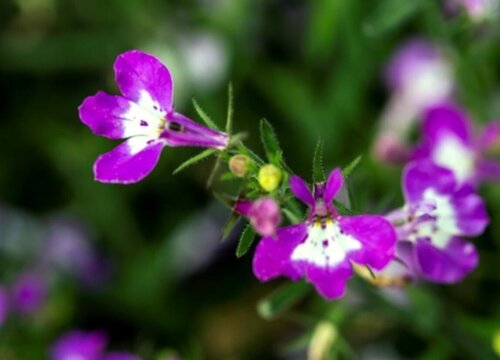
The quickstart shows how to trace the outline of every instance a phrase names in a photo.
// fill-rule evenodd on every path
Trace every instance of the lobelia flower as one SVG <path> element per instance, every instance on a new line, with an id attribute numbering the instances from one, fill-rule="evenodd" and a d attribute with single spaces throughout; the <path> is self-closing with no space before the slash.
<path id="1" fill-rule="evenodd" d="M 347 280 L 353 275 L 352 262 L 368 266 L 380 270 L 393 258 L 396 239 L 395 231 L 389 222 L 382 217 L 374 215 L 343 216 L 331 205 L 334 197 L 343 184 L 343 179 L 340 169 L 334 169 L 326 182 L 315 184 L 312 193 L 305 181 L 295 175 L 290 178 L 290 188 L 297 198 L 309 206 L 310 211 L 306 220 L 300 224 L 279 228 L 275 237 L 265 236 L 258 244 L 253 261 L 253 272 L 259 280 L 266 281 L 283 275 L 295 281 L 304 276 L 324 298 L 331 300 L 342 296 L 345 291 Z"/>
<path id="2" fill-rule="evenodd" d="M 389 102 L 382 116 L 373 150 L 375 157 L 385 162 L 398 162 L 405 161 L 408 155 L 407 148 L 407 139 L 413 125 L 423 111 L 434 104 L 447 100 L 452 95 L 454 84 L 451 66 L 438 47 L 431 43 L 421 39 L 414 39 L 402 45 L 390 62 L 386 70 L 386 83 L 392 94 Z"/>
<path id="3" fill-rule="evenodd" d="M 274 199 L 270 197 L 261 197 L 255 201 L 245 200 L 238 200 L 234 206 L 234 210 L 246 217 L 249 218 L 251 224 L 257 233 L 263 236 L 271 236 L 275 234 L 278 226 L 281 221 L 281 214 L 280 207 Z"/>
<path id="4" fill-rule="evenodd" d="M 28 272 L 22 274 L 15 280 L 11 290 L 10 298 L 12 306 L 12 308 L 22 313 L 29 314 L 33 314 L 42 307 L 45 303 L 47 295 L 47 285 L 45 279 L 34 272 Z"/>
<path id="5" fill-rule="evenodd" d="M 164 146 L 190 146 L 223 149 L 228 145 L 228 135 L 201 125 L 175 111 L 173 104 L 173 84 L 170 72 L 158 59 L 146 53 L 136 50 L 132 50 L 119 55 L 114 64 L 115 80 L 123 96 L 113 96 L 100 91 L 96 95 L 86 98 L 79 108 L 80 118 L 95 134 L 113 139 L 127 139 L 113 150 L 98 157 L 94 165 L 95 179 L 100 182 L 125 184 L 137 182 L 150 173 L 158 161 L 161 152 Z"/>
<path id="6" fill-rule="evenodd" d="M 444 4 L 446 11 L 451 14 L 455 14 L 464 9 L 471 20 L 479 22 L 493 17 L 497 13 L 499 6 L 499 0 L 446 0 Z"/>
<path id="7" fill-rule="evenodd" d="M 415 147 L 411 158 L 416 160 L 429 159 L 439 166 L 452 170 L 459 183 L 469 182 L 475 184 L 485 181 L 500 181 L 500 161 L 496 162 L 489 158 L 489 152 L 498 150 L 500 142 L 500 122 L 493 122 L 486 125 L 480 135 L 474 136 L 470 121 L 464 111 L 455 105 L 446 102 L 429 109 L 424 118 L 421 143 Z"/>
<path id="8" fill-rule="evenodd" d="M 105 348 L 107 343 L 107 336 L 101 331 L 88 332 L 73 330 L 60 337 L 51 348 L 51 360 L 71 360 L 75 359 L 88 360 L 101 360 Z"/>
<path id="9" fill-rule="evenodd" d="M 458 282 L 476 267 L 478 262 L 478 255 L 474 245 L 461 238 L 465 236 L 477 236 L 483 232 L 489 221 L 483 200 L 474 192 L 474 188 L 469 184 L 460 185 L 451 171 L 436 165 L 429 161 L 412 162 L 405 168 L 403 179 L 403 190 L 406 203 L 404 207 L 389 214 L 387 218 L 391 220 L 396 227 L 399 244 L 409 246 L 411 250 L 410 266 L 414 267 L 418 275 L 434 282 L 443 283 L 451 283 Z"/>

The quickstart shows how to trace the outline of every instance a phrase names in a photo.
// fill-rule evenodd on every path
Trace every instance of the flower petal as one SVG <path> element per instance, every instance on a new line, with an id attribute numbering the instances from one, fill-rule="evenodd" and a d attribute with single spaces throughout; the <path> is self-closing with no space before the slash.
<path id="1" fill-rule="evenodd" d="M 315 206 L 314 205 L 314 199 L 309 187 L 307 183 L 301 178 L 297 176 L 291 176 L 289 182 L 289 186 L 295 197 L 302 201 L 304 203 L 311 207 Z"/>
<path id="2" fill-rule="evenodd" d="M 173 83 L 171 75 L 169 71 L 158 59 L 151 55 L 138 50 L 131 50 L 118 56 L 114 64 L 115 76 L 116 81 L 123 95 L 127 98 L 135 102 L 145 109 L 157 110 L 162 113 L 167 113 L 171 111 L 173 98 Z"/>
<path id="3" fill-rule="evenodd" d="M 327 204 L 331 203 L 331 202 L 338 191 L 342 186 L 344 181 L 342 174 L 342 171 L 338 168 L 336 168 L 330 173 L 325 185 L 324 194 L 324 202 Z"/>
<path id="4" fill-rule="evenodd" d="M 352 266 L 348 262 L 344 262 L 333 268 L 325 268 L 317 266 L 313 264 L 306 263 L 305 266 L 306 279 L 315 286 L 316 289 L 325 299 L 330 300 L 336 299 L 342 297 L 345 293 L 347 281 L 353 274 Z"/>
<path id="5" fill-rule="evenodd" d="M 294 267 L 291 261 L 291 255 L 294 249 L 304 240 L 307 235 L 306 224 L 299 224 L 278 229 L 276 238 L 268 236 L 263 238 L 257 246 L 253 260 L 253 271 L 256 277 L 261 281 L 266 281 L 279 276 L 286 276 L 296 281 L 301 275 Z"/>
<path id="6" fill-rule="evenodd" d="M 153 140 L 144 136 L 137 136 L 129 139 L 121 144 L 111 151 L 98 157 L 94 165 L 95 180 L 106 183 L 116 183 L 125 184 L 134 183 L 139 181 L 150 173 L 158 161 L 159 157 L 164 146 L 163 141 Z"/>
<path id="7" fill-rule="evenodd" d="M 461 232 L 461 235 L 468 236 L 476 236 L 481 234 L 489 223 L 489 219 L 484 201 L 480 196 L 476 194 L 474 188 L 470 185 L 465 185 L 457 191 L 452 199 L 452 203 L 454 207 L 457 225 Z"/>
<path id="8" fill-rule="evenodd" d="M 403 187 L 405 198 L 407 203 L 413 204 L 421 200 L 425 191 L 430 188 L 441 194 L 449 194 L 454 192 L 456 188 L 456 181 L 453 173 L 449 170 L 438 166 L 429 161 L 417 161 L 411 163 L 404 168 L 403 181 Z"/>
<path id="9" fill-rule="evenodd" d="M 440 283 L 455 283 L 461 280 L 478 265 L 478 254 L 473 244 L 456 237 L 452 237 L 445 249 L 439 249 L 435 247 L 428 241 L 424 239 L 418 240 L 415 246 L 416 256 L 418 263 L 419 269 L 423 276 L 432 281 Z"/>
<path id="10" fill-rule="evenodd" d="M 343 217 L 339 218 L 340 227 L 343 233 L 351 236 L 362 244 L 361 249 L 348 253 L 349 259 L 359 264 L 368 265 L 376 270 L 380 270 L 390 262 L 394 257 L 397 237 L 394 229 L 390 223 L 381 216 L 371 215 L 363 215 L 361 216 Z"/>
<path id="11" fill-rule="evenodd" d="M 159 129 L 161 125 L 161 119 L 145 110 L 130 100 L 120 96 L 115 96 L 109 95 L 103 92 L 98 92 L 97 94 L 86 98 L 79 108 L 80 119 L 91 129 L 94 134 L 114 139 L 118 139 L 141 135 L 147 135 L 154 137 L 159 135 Z"/>
<path id="12" fill-rule="evenodd" d="M 500 162 L 486 159 L 480 159 L 477 166 L 478 178 L 482 181 L 487 181 L 500 182 Z"/>
<path id="13" fill-rule="evenodd" d="M 471 141 L 471 134 L 470 121 L 464 111 L 455 105 L 447 103 L 448 104 L 442 104 L 429 109 L 425 116 L 423 126 L 424 137 L 432 144 L 435 144 L 441 141 L 442 136 L 449 134 L 459 138 L 465 145 L 470 145 Z"/>

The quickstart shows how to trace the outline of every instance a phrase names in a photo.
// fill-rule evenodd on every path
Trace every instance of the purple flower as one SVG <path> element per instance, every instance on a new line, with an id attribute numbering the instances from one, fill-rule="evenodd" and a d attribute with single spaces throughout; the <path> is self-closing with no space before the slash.
<path id="1" fill-rule="evenodd" d="M 262 197 L 253 202 L 248 200 L 238 200 L 234 207 L 235 211 L 249 218 L 251 224 L 257 233 L 264 236 L 270 236 L 274 235 L 278 226 L 281 221 L 281 216 L 280 207 L 274 199 L 270 197 Z"/>
<path id="2" fill-rule="evenodd" d="M 33 272 L 29 272 L 21 275 L 15 280 L 11 290 L 11 299 L 12 307 L 18 311 L 28 314 L 33 314 L 43 306 L 45 302 L 47 294 L 47 288 L 46 280 L 41 276 Z"/>
<path id="3" fill-rule="evenodd" d="M 7 290 L 4 287 L 0 286 L 0 327 L 2 326 L 6 319 L 8 314 L 9 306 L 9 298 Z"/>
<path id="4" fill-rule="evenodd" d="M 456 14 L 462 9 L 464 9 L 470 18 L 475 21 L 481 21 L 491 17 L 498 11 L 499 4 L 499 0 L 446 0 L 444 5 L 447 12 L 451 14 Z"/>
<path id="5" fill-rule="evenodd" d="M 449 99 L 452 95 L 454 84 L 451 67 L 439 48 L 433 44 L 421 39 L 414 39 L 404 44 L 396 53 L 390 62 L 386 70 L 386 83 L 392 94 L 390 101 L 382 116 L 379 130 L 373 147 L 374 155 L 380 160 L 390 162 L 399 162 L 407 160 L 407 138 L 415 121 L 423 111 L 435 104 Z"/>
<path id="6" fill-rule="evenodd" d="M 56 341 L 51 350 L 51 360 L 71 360 L 75 359 L 82 360 L 101 360 L 107 343 L 107 338 L 105 334 L 99 331 L 89 332 L 74 330 L 75 331 L 68 332 Z"/>
<path id="7" fill-rule="evenodd" d="M 228 136 L 221 132 L 203 126 L 176 112 L 173 106 L 173 82 L 169 70 L 155 57 L 137 50 L 132 50 L 119 55 L 114 63 L 115 78 L 123 96 L 115 96 L 100 92 L 85 99 L 79 109 L 80 119 L 97 135 L 113 139 L 128 139 L 113 150 L 98 157 L 94 165 L 95 179 L 100 182 L 125 184 L 137 182 L 149 174 L 157 163 L 161 152 L 164 146 L 191 146 L 224 149 L 228 144 Z"/>
<path id="8" fill-rule="evenodd" d="M 459 281 L 475 268 L 478 262 L 478 256 L 474 245 L 460 238 L 466 236 L 477 236 L 483 232 L 489 221 L 483 201 L 474 191 L 473 187 L 467 184 L 458 185 L 456 178 L 450 170 L 437 166 L 428 160 L 409 164 L 405 169 L 403 180 L 404 195 L 406 203 L 403 208 L 392 213 L 387 216 L 396 226 L 399 240 L 406 246 L 411 246 L 412 255 L 409 265 L 414 266 L 416 271 L 428 280 L 441 283 L 453 283 Z"/>
<path id="9" fill-rule="evenodd" d="M 494 162 L 488 158 L 488 152 L 497 148 L 500 141 L 500 123 L 496 122 L 488 124 L 479 136 L 474 136 L 470 121 L 464 111 L 452 104 L 441 104 L 430 109 L 426 114 L 424 119 L 422 141 L 414 150 L 413 159 L 429 159 L 439 166 L 444 167 L 452 171 L 459 183 L 469 182 L 475 184 L 484 181 L 500 180 L 500 162 Z"/>
<path id="10" fill-rule="evenodd" d="M 297 198 L 309 206 L 310 210 L 307 220 L 302 223 L 278 229 L 275 237 L 268 236 L 263 238 L 258 245 L 253 261 L 253 272 L 259 280 L 266 281 L 282 275 L 295 280 L 305 277 L 325 299 L 336 299 L 344 294 L 347 281 L 353 274 L 351 262 L 369 266 L 380 271 L 393 258 L 396 236 L 394 229 L 383 217 L 374 215 L 348 216 L 341 216 L 333 206 L 332 202 L 334 197 L 343 184 L 343 179 L 340 169 L 334 169 L 325 183 L 316 183 L 312 194 L 306 182 L 297 176 L 292 176 L 290 180 L 290 188 Z"/>

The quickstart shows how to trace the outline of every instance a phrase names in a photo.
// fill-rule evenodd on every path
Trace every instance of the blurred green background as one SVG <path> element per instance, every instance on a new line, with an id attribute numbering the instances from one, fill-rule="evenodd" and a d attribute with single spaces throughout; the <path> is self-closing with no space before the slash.
<path id="1" fill-rule="evenodd" d="M 209 160 L 173 176 L 172 171 L 183 161 L 198 151 L 191 149 L 166 149 L 153 173 L 139 184 L 128 186 L 107 185 L 93 182 L 92 165 L 97 156 L 118 144 L 93 135 L 78 119 L 77 108 L 84 98 L 100 90 L 117 93 L 111 66 L 118 53 L 134 48 L 153 53 L 169 67 L 174 76 L 176 109 L 196 120 L 191 101 L 193 96 L 216 121 L 225 117 L 228 82 L 235 87 L 235 129 L 249 133 L 248 144 L 262 154 L 257 131 L 260 118 L 265 117 L 275 126 L 289 165 L 300 175 L 309 180 L 314 146 L 319 136 L 324 140 L 326 166 L 344 166 L 361 153 L 365 156 L 351 179 L 356 207 L 367 212 L 390 209 L 400 205 L 399 168 L 388 168 L 372 160 L 369 154 L 378 120 L 388 98 L 382 79 L 385 64 L 401 43 L 416 36 L 442 44 L 451 52 L 457 80 L 457 99 L 481 122 L 500 117 L 500 25 L 498 18 L 478 25 L 463 15 L 448 17 L 437 0 L 315 0 L 311 1 L 287 0 L 0 0 L 0 244 L 0 279 L 7 288 L 19 272 L 29 269 L 45 247 L 48 225 L 56 218 L 70 219 L 84 229 L 83 236 L 105 260 L 105 271 L 98 272 L 99 285 L 83 286 L 72 277 L 52 274 L 46 304 L 33 316 L 13 315 L 0 329 L 0 359 L 45 359 L 51 342 L 70 328 L 106 330 L 110 338 L 110 348 L 132 351 L 147 359 L 162 359 L 164 351 L 175 351 L 184 359 L 306 359 L 308 342 L 318 322 L 326 320 L 337 327 L 338 335 L 327 358 L 354 359 L 494 359 L 493 341 L 500 328 L 499 264 L 500 246 L 500 184 L 483 188 L 492 221 L 485 235 L 475 240 L 481 254 L 481 266 L 457 286 L 411 285 L 407 290 L 408 303 L 402 304 L 386 292 L 373 289 L 358 279 L 350 283 L 347 297 L 329 304 L 311 292 L 284 315 L 268 321 L 259 316 L 255 305 L 280 285 L 281 281 L 260 285 L 251 273 L 251 254 L 238 261 L 234 255 L 239 228 L 222 243 L 219 232 L 229 214 L 204 187 L 212 164 Z M 227 190 L 230 185 L 217 182 L 216 189 Z"/>

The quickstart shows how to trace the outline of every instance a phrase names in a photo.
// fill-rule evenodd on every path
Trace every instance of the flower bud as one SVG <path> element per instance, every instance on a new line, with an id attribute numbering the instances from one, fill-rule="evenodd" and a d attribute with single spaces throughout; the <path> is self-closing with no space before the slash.
<path id="1" fill-rule="evenodd" d="M 308 354 L 308 360 L 322 360 L 326 359 L 328 354 L 338 337 L 338 332 L 334 324 L 330 322 L 326 321 L 321 321 L 316 327 L 314 331 L 309 345 Z"/>
<path id="2" fill-rule="evenodd" d="M 251 224 L 257 233 L 264 236 L 269 236 L 274 235 L 278 226 L 281 221 L 281 215 L 280 208 L 276 201 L 272 198 L 268 197 L 262 197 L 253 203 L 249 210 L 248 216 Z"/>
<path id="3" fill-rule="evenodd" d="M 271 164 L 268 164 L 261 167 L 258 174 L 258 181 L 261 186 L 265 191 L 270 192 L 274 191 L 279 185 L 282 178 L 282 172 L 275 166 Z"/>
<path id="4" fill-rule="evenodd" d="M 236 176 L 239 177 L 244 177 L 248 172 L 250 167 L 251 161 L 249 157 L 245 155 L 239 154 L 232 156 L 229 161 L 229 168 L 231 172 L 232 173 Z"/>

